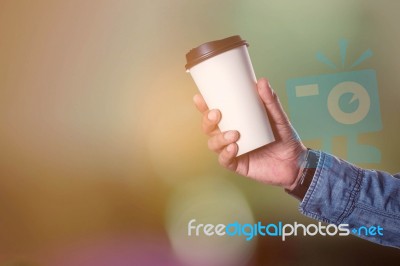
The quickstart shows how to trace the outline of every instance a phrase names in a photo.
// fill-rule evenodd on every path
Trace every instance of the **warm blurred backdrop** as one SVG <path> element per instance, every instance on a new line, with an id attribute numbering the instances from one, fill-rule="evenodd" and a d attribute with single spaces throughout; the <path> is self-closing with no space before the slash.
<path id="1" fill-rule="evenodd" d="M 382 153 L 381 163 L 359 165 L 393 172 L 400 171 L 399 109 L 400 93 L 400 27 L 400 1 L 329 0 L 213 1 L 160 0 L 148 1 L 127 0 L 59 1 L 0 0 L 0 265 L 90 265 L 290 265 L 385 264 L 400 259 L 398 250 L 374 245 L 356 238 L 293 237 L 284 242 L 273 238 L 259 238 L 247 243 L 243 239 L 185 238 L 187 223 L 192 217 L 204 222 L 221 223 L 231 221 L 295 222 L 315 223 L 297 212 L 297 201 L 289 197 L 279 188 L 269 187 L 229 173 L 218 165 L 215 155 L 207 150 L 206 139 L 200 131 L 200 117 L 192 103 L 192 96 L 198 91 L 184 68 L 186 51 L 204 42 L 239 34 L 250 43 L 249 51 L 258 77 L 267 76 L 287 110 L 286 79 L 334 72 L 315 59 L 316 52 L 321 51 L 339 63 L 338 41 L 343 38 L 349 40 L 348 61 L 354 61 L 364 50 L 371 49 L 375 54 L 355 69 L 375 69 L 377 74 L 383 131 L 361 134 L 360 141 L 377 147 Z M 344 138 L 335 139 L 334 152 L 346 159 Z M 311 147 L 320 149 L 320 141 L 305 142 Z"/>

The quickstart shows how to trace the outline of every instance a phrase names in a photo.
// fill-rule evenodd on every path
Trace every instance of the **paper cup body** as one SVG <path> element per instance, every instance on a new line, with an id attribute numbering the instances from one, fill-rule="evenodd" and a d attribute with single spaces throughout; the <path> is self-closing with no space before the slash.
<path id="1" fill-rule="evenodd" d="M 210 109 L 220 109 L 222 116 L 219 127 L 222 132 L 230 130 L 237 130 L 240 134 L 240 138 L 237 143 L 239 148 L 237 156 L 244 154 L 274 141 L 274 137 L 265 108 L 257 92 L 255 75 L 246 45 L 242 45 L 211 57 L 193 66 L 188 70 L 207 104 Z"/>

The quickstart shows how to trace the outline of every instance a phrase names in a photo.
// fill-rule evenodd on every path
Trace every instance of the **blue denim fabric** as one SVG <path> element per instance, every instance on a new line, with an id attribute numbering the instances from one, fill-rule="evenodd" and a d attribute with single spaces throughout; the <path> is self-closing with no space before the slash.
<path id="1" fill-rule="evenodd" d="M 299 209 L 303 214 L 312 218 L 329 223 L 338 224 L 349 224 L 350 229 L 362 226 L 381 226 L 383 229 L 383 235 L 370 236 L 356 235 L 364 239 L 383 245 L 396 247 L 400 247 L 400 174 L 392 175 L 383 171 L 365 170 L 351 164 L 326 153 L 317 151 L 310 150 L 320 156 L 318 164 L 312 181 Z"/>

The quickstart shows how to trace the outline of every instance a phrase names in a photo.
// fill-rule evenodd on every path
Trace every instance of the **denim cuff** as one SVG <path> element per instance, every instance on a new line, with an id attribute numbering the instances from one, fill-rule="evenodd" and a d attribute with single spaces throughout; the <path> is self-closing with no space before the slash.
<path id="1" fill-rule="evenodd" d="M 332 155 L 318 151 L 313 151 L 319 153 L 319 159 L 313 179 L 307 192 L 303 200 L 300 205 L 299 209 L 301 213 L 314 219 L 329 223 L 340 224 L 351 212 L 354 208 L 355 203 L 359 194 L 362 176 L 361 169 L 349 163 L 339 159 Z"/>

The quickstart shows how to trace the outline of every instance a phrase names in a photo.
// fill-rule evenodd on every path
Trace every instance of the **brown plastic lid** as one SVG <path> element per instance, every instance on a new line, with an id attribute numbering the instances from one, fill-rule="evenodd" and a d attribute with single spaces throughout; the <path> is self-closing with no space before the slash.
<path id="1" fill-rule="evenodd" d="M 190 50 L 186 55 L 187 64 L 184 66 L 187 70 L 199 63 L 204 61 L 212 57 L 222 53 L 240 46 L 243 45 L 249 46 L 248 45 L 247 41 L 243 40 L 239 35 L 235 35 L 224 39 L 208 42 Z"/>

